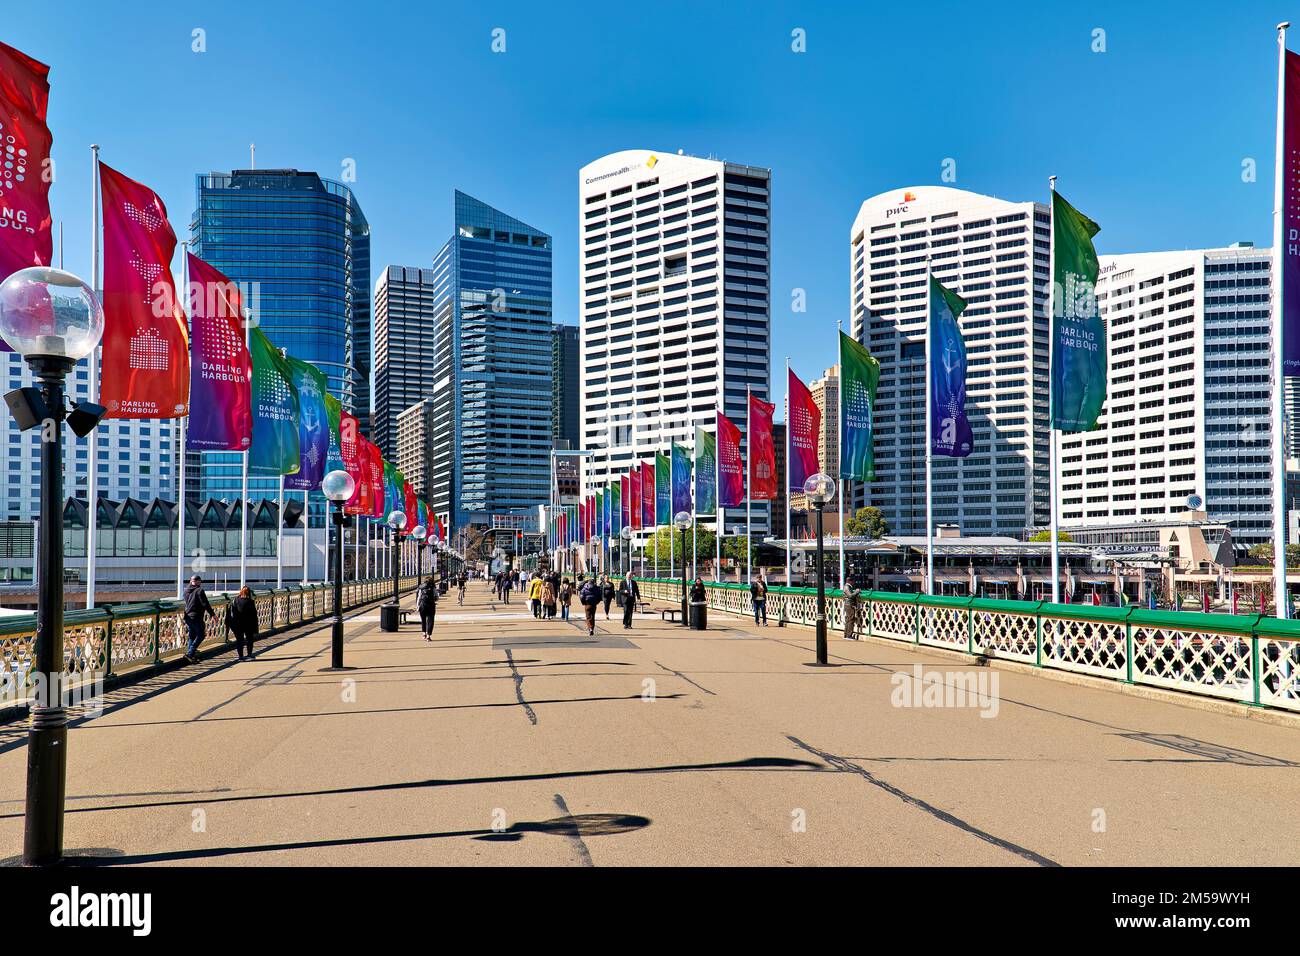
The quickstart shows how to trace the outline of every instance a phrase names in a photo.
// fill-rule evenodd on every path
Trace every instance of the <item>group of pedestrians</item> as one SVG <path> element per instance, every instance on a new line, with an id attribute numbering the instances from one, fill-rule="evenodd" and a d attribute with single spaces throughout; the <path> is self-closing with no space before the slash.
<path id="1" fill-rule="evenodd" d="M 512 568 L 497 573 L 494 580 L 494 589 L 497 599 L 503 603 L 509 603 L 510 594 L 511 590 L 519 590 L 521 585 L 520 571 Z"/>
<path id="2" fill-rule="evenodd" d="M 254 642 L 260 632 L 256 606 L 253 593 L 249 587 L 243 586 L 235 597 L 226 604 L 224 623 L 229 633 L 235 638 L 238 660 L 254 660 Z M 196 574 L 192 576 L 184 594 L 184 607 L 182 618 L 187 634 L 187 645 L 184 657 L 190 663 L 198 663 L 198 648 L 206 636 L 206 626 L 209 619 L 215 624 L 217 616 L 204 588 L 201 576 Z"/>

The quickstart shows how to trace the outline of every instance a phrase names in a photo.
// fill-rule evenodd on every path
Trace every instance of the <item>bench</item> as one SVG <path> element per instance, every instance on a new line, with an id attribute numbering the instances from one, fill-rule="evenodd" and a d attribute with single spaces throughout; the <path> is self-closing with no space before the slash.
<path id="1" fill-rule="evenodd" d="M 644 600 L 639 602 L 635 605 L 635 609 L 640 613 L 650 613 L 652 609 L 649 602 Z"/>
<path id="2" fill-rule="evenodd" d="M 409 616 L 413 612 L 411 609 L 403 608 L 399 608 L 398 612 L 399 616 L 399 624 L 406 624 Z"/>
<path id="3" fill-rule="evenodd" d="M 661 621 L 668 621 L 672 623 L 678 623 L 678 618 L 681 613 L 681 609 L 679 608 L 669 608 L 661 609 Z"/>

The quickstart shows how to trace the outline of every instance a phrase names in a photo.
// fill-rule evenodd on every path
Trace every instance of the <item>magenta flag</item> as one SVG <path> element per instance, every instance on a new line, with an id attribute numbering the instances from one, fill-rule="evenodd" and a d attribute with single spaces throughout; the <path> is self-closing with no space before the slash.
<path id="1" fill-rule="evenodd" d="M 50 162 L 52 136 L 47 124 L 47 110 L 50 87 L 48 80 L 49 66 L 0 41 L 0 149 L 5 153 L 0 165 L 0 229 L 4 230 L 0 244 L 0 281 L 22 268 L 50 265 L 52 252 L 52 223 L 48 195 L 53 178 Z"/>
<path id="2" fill-rule="evenodd" d="M 791 369 L 788 373 L 787 412 L 789 447 L 788 490 L 800 493 L 807 478 L 819 472 L 818 449 L 821 426 L 821 413 L 807 387 Z"/>
<path id="3" fill-rule="evenodd" d="M 642 528 L 651 528 L 655 526 L 655 467 L 653 462 L 644 462 L 640 463 L 642 496 L 641 506 L 642 510 L 641 523 Z"/>
<path id="4" fill-rule="evenodd" d="M 191 406 L 186 437 L 187 447 L 196 450 L 248 450 L 252 433 L 251 392 L 252 361 L 244 340 L 242 300 L 237 286 L 215 268 L 191 253 L 188 257 L 191 340 L 190 385 Z"/>
<path id="5" fill-rule="evenodd" d="M 717 415 L 717 448 L 719 477 L 718 494 L 718 502 L 721 507 L 736 507 L 744 503 L 744 466 L 741 451 L 741 436 L 740 429 L 719 411 Z"/>

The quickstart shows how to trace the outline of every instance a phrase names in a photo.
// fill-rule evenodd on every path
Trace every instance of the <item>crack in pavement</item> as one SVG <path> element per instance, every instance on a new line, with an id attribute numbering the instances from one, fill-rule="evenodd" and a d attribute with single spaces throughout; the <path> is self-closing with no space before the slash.
<path id="1" fill-rule="evenodd" d="M 584 841 L 579 827 L 561 794 L 557 793 L 554 796 L 554 802 L 564 816 L 565 826 L 558 830 L 572 842 L 578 855 L 581 865 L 588 867 L 594 866 L 589 850 Z"/>
<path id="2" fill-rule="evenodd" d="M 1056 867 L 1060 864 L 1033 851 L 995 836 L 949 813 L 882 780 L 867 770 L 840 756 L 822 751 L 791 735 L 787 735 L 787 739 L 806 752 L 816 755 L 838 771 L 853 773 L 860 776 L 873 785 L 945 823 L 971 834 L 979 839 L 1012 853 L 1039 866 Z"/>

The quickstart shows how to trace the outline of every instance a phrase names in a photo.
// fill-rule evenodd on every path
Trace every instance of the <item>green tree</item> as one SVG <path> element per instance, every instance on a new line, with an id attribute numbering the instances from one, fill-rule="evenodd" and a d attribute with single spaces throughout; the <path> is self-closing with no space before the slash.
<path id="1" fill-rule="evenodd" d="M 1031 542 L 1051 542 L 1051 534 L 1049 530 L 1044 530 L 1035 533 L 1029 540 Z M 1067 532 L 1057 531 L 1057 541 L 1063 543 L 1069 543 L 1073 541 L 1072 536 Z"/>
<path id="2" fill-rule="evenodd" d="M 882 538 L 889 534 L 889 527 L 880 509 L 872 505 L 858 509 L 856 513 L 846 521 L 846 529 L 849 535 L 866 537 L 873 539 Z"/>
<path id="3" fill-rule="evenodd" d="M 1247 553 L 1263 565 L 1271 565 L 1273 561 L 1273 546 L 1269 543 L 1260 543 L 1251 547 Z M 1292 545 L 1288 544 L 1286 550 L 1288 567 L 1300 566 L 1300 544 Z"/>
<path id="4" fill-rule="evenodd" d="M 661 576 L 671 577 L 680 575 L 682 563 L 682 531 L 660 526 L 655 534 L 646 539 L 645 552 L 647 575 L 652 574 L 655 566 L 656 543 L 658 548 L 658 564 Z M 716 537 L 711 527 L 697 523 L 692 534 L 692 529 L 687 528 L 685 544 L 688 575 L 694 554 L 693 548 L 698 548 L 699 556 L 697 568 L 701 576 L 705 576 L 704 564 L 711 564 L 715 557 Z M 634 551 L 633 569 L 640 569 L 639 551 Z M 669 556 L 671 552 L 674 563 L 669 574 Z"/>

